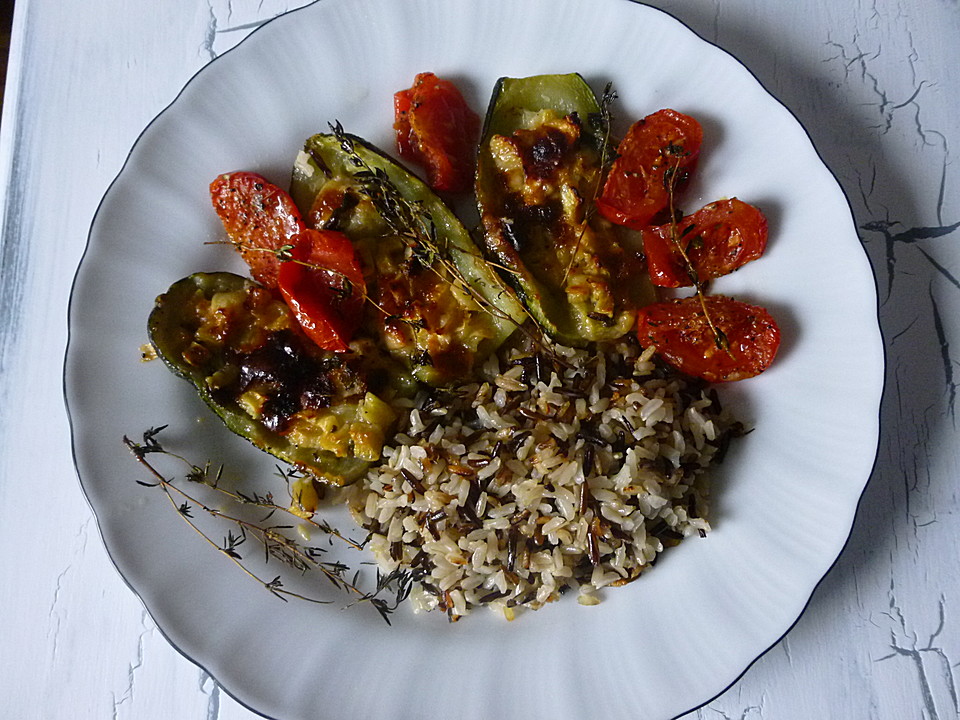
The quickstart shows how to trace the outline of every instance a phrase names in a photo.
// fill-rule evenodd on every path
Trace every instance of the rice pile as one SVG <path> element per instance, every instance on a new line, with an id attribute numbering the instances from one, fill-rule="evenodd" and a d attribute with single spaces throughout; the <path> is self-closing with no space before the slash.
<path id="1" fill-rule="evenodd" d="M 596 604 L 598 588 L 628 584 L 648 568 L 663 549 L 690 535 L 707 533 L 707 484 L 704 470 L 722 456 L 729 438 L 741 432 L 741 426 L 726 419 L 711 389 L 655 364 L 651 351 L 641 351 L 635 341 L 625 339 L 612 346 L 582 350 L 553 346 L 550 353 L 514 347 L 489 360 L 477 381 L 424 395 L 411 402 L 392 445 L 384 448 L 384 462 L 353 488 L 349 503 L 358 522 L 372 533 L 370 545 L 383 571 L 411 568 L 418 580 L 411 597 L 417 610 L 442 609 L 452 621 L 485 604 L 512 619 L 516 607 L 538 608 L 577 588 L 581 604 Z"/>

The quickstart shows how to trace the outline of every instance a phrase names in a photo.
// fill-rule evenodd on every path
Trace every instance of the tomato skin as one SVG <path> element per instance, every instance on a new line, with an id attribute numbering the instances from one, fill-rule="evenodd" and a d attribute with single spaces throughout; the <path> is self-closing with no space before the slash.
<path id="1" fill-rule="evenodd" d="M 365 293 L 364 277 L 356 252 L 350 240 L 341 232 L 307 229 L 303 230 L 293 251 L 293 259 L 280 264 L 278 275 L 278 288 L 306 334 L 322 349 L 343 352 L 349 349 L 349 341 L 360 323 Z"/>
<path id="2" fill-rule="evenodd" d="M 400 157 L 419 162 L 417 140 L 413 135 L 409 113 L 413 105 L 414 89 L 421 75 L 418 75 L 413 87 L 394 93 L 394 114 L 395 118 L 394 127 L 397 149 Z"/>
<path id="3" fill-rule="evenodd" d="M 419 73 L 412 87 L 395 93 L 394 99 L 396 143 L 400 156 L 425 168 L 430 188 L 441 192 L 464 193 L 473 187 L 475 156 L 479 137 L 480 119 L 470 108 L 454 84 L 431 73 Z"/>
<path id="4" fill-rule="evenodd" d="M 253 278 L 268 288 L 276 288 L 280 263 L 276 253 L 282 246 L 293 244 L 303 228 L 301 215 L 288 193 L 258 174 L 249 172 L 234 172 L 220 175 L 210 185 L 211 200 L 228 236 L 250 268 Z"/>
<path id="5" fill-rule="evenodd" d="M 760 257 L 765 250 L 768 233 L 768 223 L 760 209 L 734 198 L 709 204 L 692 214 L 683 218 L 676 223 L 677 238 L 687 255 L 700 282 L 723 276 Z M 644 250 L 650 275 L 655 285 L 662 287 L 687 287 L 694 284 L 683 256 L 671 236 L 674 229 L 671 224 L 648 227 L 642 231 Z"/>
<path id="6" fill-rule="evenodd" d="M 360 322 L 365 291 L 363 272 L 353 245 L 347 236 L 339 232 L 313 229 L 305 226 L 299 211 L 288 193 L 254 172 L 235 172 L 221 175 L 211 183 L 210 189 L 213 205 L 229 237 L 250 267 L 253 278 L 266 287 L 278 289 L 307 335 L 322 349 L 343 352 Z"/>
<path id="7" fill-rule="evenodd" d="M 767 310 L 722 296 L 707 296 L 703 298 L 714 326 L 720 329 L 726 338 L 727 348 L 718 346 L 716 335 L 706 320 L 699 298 L 695 296 L 656 303 L 640 310 L 638 320 L 638 338 L 643 347 L 654 346 L 661 357 L 672 366 L 688 375 L 701 378 L 709 382 L 727 382 L 745 379 L 759 374 L 773 362 L 780 344 L 780 329 Z"/>
<path id="8" fill-rule="evenodd" d="M 642 229 L 668 210 L 670 196 L 668 191 L 669 177 L 675 177 L 673 184 L 675 193 L 684 187 L 697 162 L 702 142 L 702 128 L 696 119 L 671 109 L 663 109 L 645 117 L 632 125 L 618 147 L 618 157 L 612 165 L 597 203 L 598 211 L 611 222 L 637 229 Z"/>

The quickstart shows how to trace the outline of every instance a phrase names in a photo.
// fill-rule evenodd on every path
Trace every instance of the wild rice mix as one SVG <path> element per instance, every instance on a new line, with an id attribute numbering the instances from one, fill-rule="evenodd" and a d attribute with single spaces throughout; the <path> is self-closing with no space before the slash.
<path id="1" fill-rule="evenodd" d="M 582 350 L 553 346 L 551 354 L 513 347 L 486 362 L 479 380 L 412 400 L 393 444 L 384 450 L 384 462 L 350 490 L 351 509 L 362 526 L 372 532 L 371 545 L 380 567 L 388 572 L 398 567 L 412 569 L 419 580 L 411 596 L 416 610 L 442 609 L 453 621 L 484 604 L 512 619 L 516 607 L 537 609 L 569 589 L 578 589 L 581 604 L 596 604 L 598 588 L 628 584 L 651 566 L 660 551 L 689 535 L 708 532 L 706 467 L 720 459 L 729 439 L 743 431 L 722 412 L 712 389 L 664 368 L 634 341 L 623 340 L 612 346 Z"/>

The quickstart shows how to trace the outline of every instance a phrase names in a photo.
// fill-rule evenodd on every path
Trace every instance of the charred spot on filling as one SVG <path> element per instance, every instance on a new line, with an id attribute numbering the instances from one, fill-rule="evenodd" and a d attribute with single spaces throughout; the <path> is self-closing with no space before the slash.
<path id="1" fill-rule="evenodd" d="M 522 198 L 512 194 L 505 201 L 507 216 L 500 220 L 500 228 L 503 236 L 517 253 L 524 253 L 531 244 L 533 233 L 542 232 L 543 228 L 553 228 L 552 232 L 554 236 L 559 238 L 562 234 L 562 210 L 558 202 L 550 201 L 540 204 L 529 205 L 524 203 Z"/>
<path id="2" fill-rule="evenodd" d="M 350 214 L 359 203 L 360 199 L 352 188 L 346 188 L 332 201 L 322 193 L 318 194 L 310 214 L 309 219 L 313 221 L 316 227 L 327 230 L 344 231 L 350 218 Z"/>
<path id="3" fill-rule="evenodd" d="M 526 177 L 546 180 L 553 178 L 564 164 L 568 162 L 568 158 L 579 150 L 581 131 L 580 119 L 574 113 L 554 122 L 557 124 L 545 123 L 533 129 L 520 129 L 514 132 L 512 141 L 521 160 Z"/>
<path id="4" fill-rule="evenodd" d="M 608 327 L 612 327 L 615 322 L 615 318 L 611 315 L 595 312 L 591 312 L 586 315 L 591 319 L 600 323 Z"/>
<path id="5" fill-rule="evenodd" d="M 247 353 L 234 353 L 231 364 L 235 365 L 239 372 L 235 383 L 218 390 L 219 395 L 235 399 L 247 391 L 255 391 L 264 397 L 261 420 L 266 427 L 275 432 L 283 432 L 289 425 L 292 416 L 303 410 L 327 408 L 340 399 L 360 394 L 366 390 L 366 385 L 354 369 L 338 357 L 324 358 L 308 351 L 305 341 L 288 329 L 269 335 L 263 345 Z"/>
<path id="6" fill-rule="evenodd" d="M 558 168 L 562 165 L 567 154 L 576 145 L 566 134 L 555 128 L 547 127 L 544 133 L 536 138 L 530 146 L 520 146 L 524 167 L 528 176 L 543 179 L 547 179 L 553 176 Z"/>
<path id="7" fill-rule="evenodd" d="M 550 200 L 544 203 L 531 205 L 519 204 L 515 212 L 515 216 L 522 227 L 531 227 L 549 225 L 554 225 L 562 220 L 562 209 L 558 201 L 554 200 Z"/>
<path id="8" fill-rule="evenodd" d="M 335 388 L 328 374 L 319 373 L 315 376 L 306 378 L 300 387 L 299 401 L 300 407 L 305 409 L 309 408 L 318 409 L 330 406 Z"/>
<path id="9" fill-rule="evenodd" d="M 275 385 L 282 384 L 284 378 L 297 371 L 297 359 L 300 354 L 293 341 L 294 336 L 287 330 L 269 336 L 265 344 L 249 353 L 238 356 L 238 364 L 240 371 L 238 389 L 242 392 L 257 386 L 268 384 Z"/>

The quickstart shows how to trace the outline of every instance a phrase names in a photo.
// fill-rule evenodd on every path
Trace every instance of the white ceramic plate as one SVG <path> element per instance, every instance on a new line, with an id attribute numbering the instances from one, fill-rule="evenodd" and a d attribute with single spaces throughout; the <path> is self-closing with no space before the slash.
<path id="1" fill-rule="evenodd" d="M 174 645 L 210 672 L 236 698 L 262 713 L 287 719 L 437 717 L 482 718 L 669 718 L 694 708 L 720 693 L 789 629 L 843 546 L 875 456 L 883 363 L 873 277 L 856 235 L 847 202 L 798 123 L 738 62 L 659 11 L 620 0 L 325 0 L 272 21 L 198 74 L 143 134 L 97 213 L 72 299 L 66 385 L 78 471 L 113 561 Z M 755 428 L 717 474 L 715 532 L 668 551 L 653 572 L 588 609 L 569 598 L 509 624 L 484 611 L 452 626 L 440 615 L 415 616 L 401 608 L 389 628 L 368 610 L 280 602 L 246 577 L 184 525 L 160 493 L 135 483 L 146 478 L 120 441 L 153 425 L 170 424 L 165 441 L 197 461 L 209 458 L 268 473 L 272 464 L 221 427 L 184 384 L 157 363 L 141 364 L 138 351 L 153 298 L 177 279 L 198 270 L 242 269 L 228 249 L 203 243 L 221 237 L 206 186 L 220 172 L 249 168 L 283 183 L 302 140 L 334 120 L 383 147 L 391 148 L 392 94 L 426 69 L 457 80 L 476 109 L 482 110 L 497 77 L 579 71 L 599 89 L 610 80 L 621 96 L 615 110 L 622 124 L 668 105 L 697 116 L 705 126 L 705 151 L 685 203 L 690 207 L 732 194 L 765 207 L 773 235 L 765 258 L 718 282 L 715 289 L 771 308 L 786 335 L 777 364 L 763 376 L 723 391 Z"/>

